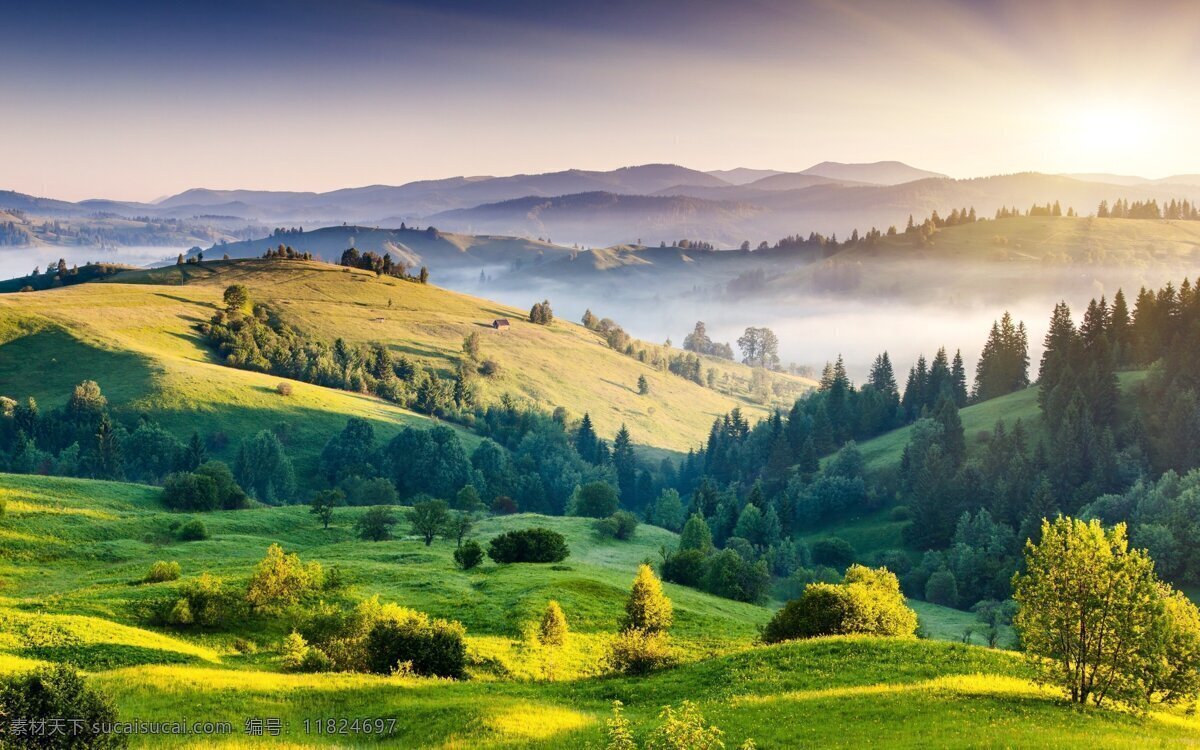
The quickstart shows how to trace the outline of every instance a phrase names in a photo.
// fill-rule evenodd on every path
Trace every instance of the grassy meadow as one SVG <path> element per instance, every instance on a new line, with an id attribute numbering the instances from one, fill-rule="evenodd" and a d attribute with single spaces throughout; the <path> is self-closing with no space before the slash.
<path id="1" fill-rule="evenodd" d="M 396 539 L 375 543 L 355 540 L 349 526 L 361 509 L 339 508 L 328 531 L 300 505 L 200 514 L 212 537 L 203 541 L 175 542 L 169 524 L 192 516 L 164 511 L 155 488 L 89 480 L 0 475 L 0 494 L 8 508 L 0 523 L 0 672 L 15 673 L 48 662 L 71 662 L 114 697 L 122 718 L 163 721 L 193 718 L 229 723 L 234 731 L 225 736 L 134 738 L 133 746 L 242 747 L 255 745 L 421 747 L 600 748 L 612 700 L 622 701 L 639 737 L 650 732 L 660 707 L 691 699 L 734 747 L 751 736 L 761 748 L 894 746 L 1131 747 L 1188 744 L 1200 733 L 1200 720 L 1182 713 L 1135 715 L 1119 711 L 1070 708 L 1058 695 L 1031 682 L 1019 655 L 956 643 L 965 614 L 914 602 L 930 635 L 946 641 L 836 637 L 764 647 L 755 641 L 773 608 L 742 604 L 669 584 L 665 587 L 677 610 L 672 636 L 681 663 L 643 678 L 604 675 L 598 665 L 617 624 L 636 565 L 675 540 L 672 533 L 643 525 L 628 543 L 597 536 L 586 520 L 515 515 L 481 521 L 471 536 L 482 541 L 505 529 L 543 524 L 566 535 L 573 554 L 561 564 L 499 566 L 489 562 L 470 572 L 457 571 L 450 560 L 454 542 L 438 539 L 428 548 L 401 525 Z M 339 602 L 374 596 L 462 622 L 468 630 L 468 681 L 354 674 L 291 674 L 280 669 L 277 644 L 291 628 L 286 618 L 254 616 L 216 632 L 150 627 L 139 615 L 144 605 L 207 571 L 233 586 L 244 582 L 271 542 L 342 574 L 349 585 L 328 595 Z M 572 629 L 567 644 L 554 650 L 534 644 L 524 633 L 552 597 L 561 603 Z M 392 733 L 386 737 L 320 735 L 303 723 L 329 717 L 397 719 Z M 155 560 L 177 560 L 183 569 L 180 582 L 140 583 Z M 281 737 L 248 737 L 243 722 L 251 717 L 280 719 Z"/>

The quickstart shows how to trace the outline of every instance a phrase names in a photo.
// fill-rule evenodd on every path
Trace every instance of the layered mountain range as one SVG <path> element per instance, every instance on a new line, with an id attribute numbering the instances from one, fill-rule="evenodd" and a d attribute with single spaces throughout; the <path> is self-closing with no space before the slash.
<path id="1" fill-rule="evenodd" d="M 799 172 L 743 168 L 705 172 L 670 164 L 651 164 L 606 171 L 569 170 L 551 173 L 502 176 L 464 176 L 412 182 L 396 186 L 376 185 L 322 192 L 192 189 L 148 203 L 96 199 L 73 202 L 0 191 L 0 211 L 17 211 L 41 217 L 139 217 L 221 227 L 360 224 L 366 226 L 433 225 L 444 231 L 550 239 L 559 244 L 600 247 L 622 244 L 659 245 L 684 238 L 725 248 L 811 232 L 845 235 L 905 223 L 907 219 L 969 206 L 986 216 L 1005 206 L 1023 209 L 1056 201 L 1086 216 L 1103 200 L 1200 200 L 1200 174 L 1155 179 L 1103 174 L 1054 175 L 1030 173 L 959 179 L 895 162 L 852 164 L 825 162 Z"/>

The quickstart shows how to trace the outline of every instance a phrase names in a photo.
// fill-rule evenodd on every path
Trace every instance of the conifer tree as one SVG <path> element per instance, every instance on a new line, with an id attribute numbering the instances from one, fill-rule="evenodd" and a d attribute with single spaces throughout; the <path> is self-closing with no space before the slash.
<path id="1" fill-rule="evenodd" d="M 538 640 L 543 646 L 561 646 L 565 644 L 569 630 L 565 615 L 558 602 L 550 599 L 539 623 L 537 634 Z"/>
<path id="2" fill-rule="evenodd" d="M 649 565 L 641 564 L 633 584 L 625 608 L 626 615 L 622 625 L 622 631 L 636 630 L 647 633 L 665 632 L 671 625 L 673 620 L 673 605 L 663 592 L 661 583 Z"/>

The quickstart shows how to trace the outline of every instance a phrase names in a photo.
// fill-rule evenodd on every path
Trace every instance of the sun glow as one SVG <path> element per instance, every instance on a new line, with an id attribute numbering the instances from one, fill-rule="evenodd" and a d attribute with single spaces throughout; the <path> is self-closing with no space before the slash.
<path id="1" fill-rule="evenodd" d="M 1151 145 L 1157 129 L 1151 112 L 1144 106 L 1131 102 L 1113 104 L 1084 106 L 1068 112 L 1064 120 L 1064 139 L 1070 149 L 1084 156 L 1092 157 L 1115 151 L 1143 151 Z"/>

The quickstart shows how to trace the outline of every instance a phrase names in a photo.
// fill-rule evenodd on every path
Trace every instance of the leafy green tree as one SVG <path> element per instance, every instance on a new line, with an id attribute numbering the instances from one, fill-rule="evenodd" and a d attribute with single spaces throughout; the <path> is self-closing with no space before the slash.
<path id="1" fill-rule="evenodd" d="M 194 511 L 213 511 L 219 506 L 216 483 L 209 477 L 189 472 L 178 472 L 170 475 L 165 479 L 162 498 L 164 505 L 171 510 Z"/>
<path id="2" fill-rule="evenodd" d="M 240 485 L 262 502 L 279 502 L 291 497 L 295 489 L 294 471 L 282 443 L 273 431 L 263 430 L 253 437 L 243 442 L 239 450 L 234 470 Z"/>
<path id="3" fill-rule="evenodd" d="M 573 497 L 570 506 L 573 515 L 594 518 L 604 518 L 610 516 L 617 511 L 619 504 L 617 492 L 611 485 L 605 482 L 592 482 L 578 488 Z"/>
<path id="4" fill-rule="evenodd" d="M 377 621 L 369 632 L 365 646 L 370 671 L 379 674 L 391 674 L 402 664 L 408 664 L 414 674 L 425 676 L 434 676 L 458 679 L 465 677 L 466 658 L 465 629 L 460 623 L 438 619 L 431 620 L 426 614 L 409 610 L 403 610 Z"/>
<path id="5" fill-rule="evenodd" d="M 320 455 L 320 467 L 322 473 L 330 484 L 335 484 L 350 476 L 371 477 L 377 474 L 378 459 L 373 425 L 362 418 L 353 417 L 348 420 L 342 431 L 328 440 Z"/>
<path id="6" fill-rule="evenodd" d="M 626 615 L 622 624 L 622 631 L 637 630 L 644 632 L 663 632 L 671 626 L 673 619 L 673 605 L 663 592 L 661 583 L 648 564 L 640 565 L 625 606 Z"/>
<path id="7" fill-rule="evenodd" d="M 144 422 L 124 440 L 123 452 L 126 457 L 124 469 L 127 476 L 133 479 L 158 483 L 177 466 L 184 447 L 174 436 L 157 425 L 149 422 Z"/>
<path id="8" fill-rule="evenodd" d="M 248 288 L 238 283 L 227 287 L 224 292 L 223 297 L 227 310 L 232 313 L 236 312 L 239 313 L 248 311 L 251 304 L 251 299 Z"/>
<path id="9" fill-rule="evenodd" d="M 684 522 L 684 512 L 682 500 L 678 491 L 672 488 L 665 488 L 651 508 L 649 515 L 649 522 L 671 531 L 679 532 Z"/>
<path id="10" fill-rule="evenodd" d="M 317 517 L 322 524 L 324 529 L 328 529 L 333 518 L 335 507 L 344 504 L 345 494 L 340 490 L 325 490 L 315 493 L 310 503 L 310 513 Z"/>
<path id="11" fill-rule="evenodd" d="M 248 498 L 245 492 L 237 483 L 230 468 L 224 462 L 213 460 L 203 463 L 194 470 L 194 474 L 199 477 L 206 477 L 212 480 L 215 490 L 217 505 L 220 509 L 229 510 L 235 510 L 245 508 L 248 504 Z"/>
<path id="12" fill-rule="evenodd" d="M 390 507 L 384 506 L 376 506 L 368 509 L 358 520 L 355 525 L 360 538 L 367 541 L 385 541 L 392 538 L 391 529 L 398 522 Z"/>
<path id="13" fill-rule="evenodd" d="M 959 593 L 955 576 L 949 569 L 942 568 L 929 577 L 925 587 L 925 597 L 926 601 L 943 606 L 952 607 L 958 606 Z"/>
<path id="14" fill-rule="evenodd" d="M 483 503 L 476 489 L 473 485 L 465 485 L 457 494 L 452 504 L 453 509 L 466 512 L 473 512 L 483 508 Z"/>
<path id="15" fill-rule="evenodd" d="M 1150 700 L 1154 675 L 1164 674 L 1162 667 L 1179 667 L 1166 661 L 1171 649 L 1173 622 L 1189 622 L 1189 639 L 1196 633 L 1191 611 L 1177 621 L 1164 614 L 1164 598 L 1171 598 L 1170 590 L 1157 581 L 1150 558 L 1142 551 L 1129 549 L 1124 523 L 1106 530 L 1098 520 L 1084 521 L 1062 516 L 1043 522 L 1040 542 L 1026 544 L 1025 569 L 1014 577 L 1014 596 L 1019 608 L 1014 622 L 1042 680 L 1061 687 L 1073 702 L 1101 704 L 1107 699 L 1138 704 Z M 1177 598 L 1171 606 L 1183 605 Z M 1194 697 L 1195 686 L 1188 688 Z"/>
<path id="16" fill-rule="evenodd" d="M 448 538 L 454 539 L 456 543 L 456 547 L 461 547 L 465 538 L 471 531 L 474 525 L 474 521 L 470 513 L 464 512 L 450 514 L 443 531 L 444 535 Z"/>
<path id="17" fill-rule="evenodd" d="M 611 537 L 622 541 L 632 539 L 639 524 L 637 517 L 628 511 L 618 510 L 607 518 L 599 519 L 594 523 L 594 527 L 600 535 Z"/>
<path id="18" fill-rule="evenodd" d="M 711 529 L 702 516 L 697 513 L 693 513 L 685 524 L 680 537 L 679 547 L 680 551 L 695 550 L 706 554 L 713 549 L 713 545 Z"/>
<path id="19" fill-rule="evenodd" d="M 639 375 L 637 383 L 637 390 L 640 395 L 648 395 L 650 390 L 648 382 L 644 375 Z"/>
<path id="20" fill-rule="evenodd" d="M 426 546 L 430 546 L 435 537 L 443 532 L 451 518 L 445 501 L 438 499 L 432 499 L 414 503 L 408 514 L 408 519 L 415 533 L 422 538 Z"/>

